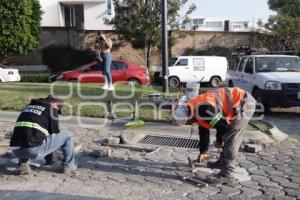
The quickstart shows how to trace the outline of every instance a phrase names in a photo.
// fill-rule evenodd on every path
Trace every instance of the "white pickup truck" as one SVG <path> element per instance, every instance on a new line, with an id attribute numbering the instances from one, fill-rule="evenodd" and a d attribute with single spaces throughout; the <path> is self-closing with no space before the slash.
<path id="1" fill-rule="evenodd" d="M 293 107 L 300 106 L 300 62 L 299 57 L 295 56 L 281 55 L 250 55 L 241 57 L 239 64 L 232 69 L 228 70 L 227 76 L 228 86 L 235 86 L 243 89 L 253 94 L 257 101 L 263 103 L 266 108 L 271 107 Z"/>

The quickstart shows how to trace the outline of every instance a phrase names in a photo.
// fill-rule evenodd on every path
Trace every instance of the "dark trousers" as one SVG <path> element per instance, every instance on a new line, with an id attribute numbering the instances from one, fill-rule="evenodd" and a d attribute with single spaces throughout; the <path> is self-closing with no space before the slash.
<path id="1" fill-rule="evenodd" d="M 247 97 L 245 98 L 240 110 L 237 113 L 235 120 L 231 123 L 229 128 L 227 130 L 222 136 L 222 140 L 224 143 L 224 145 L 222 149 L 222 153 L 220 155 L 219 160 L 221 163 L 221 171 L 220 173 L 224 176 L 231 176 L 235 168 L 235 164 L 239 149 L 243 139 L 243 135 L 247 126 L 249 121 L 253 115 L 255 111 L 255 106 L 256 102 L 252 95 L 248 94 L 247 93 Z"/>

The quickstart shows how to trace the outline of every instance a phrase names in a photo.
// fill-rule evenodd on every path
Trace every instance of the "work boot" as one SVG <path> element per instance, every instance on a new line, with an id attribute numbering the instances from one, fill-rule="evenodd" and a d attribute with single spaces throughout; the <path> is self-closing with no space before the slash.
<path id="1" fill-rule="evenodd" d="M 48 154 L 45 158 L 45 162 L 46 160 L 45 165 L 47 166 L 51 166 L 55 164 L 57 160 L 57 156 L 55 152 L 54 152 L 50 154 Z"/>
<path id="2" fill-rule="evenodd" d="M 218 161 L 212 162 L 208 161 L 207 166 L 208 168 L 215 169 L 221 169 L 222 165 L 221 161 L 220 160 L 216 160 Z"/>
<path id="3" fill-rule="evenodd" d="M 19 163 L 18 170 L 19 171 L 19 175 L 31 175 L 32 173 L 32 171 L 29 165 L 29 163 L 25 162 L 21 162 L 23 163 Z"/>
<path id="4" fill-rule="evenodd" d="M 79 173 L 77 169 L 77 166 L 75 165 L 73 166 L 62 166 L 60 170 L 60 172 L 65 174 L 66 175 L 78 175 Z"/>
<path id="5" fill-rule="evenodd" d="M 216 185 L 220 184 L 224 184 L 233 185 L 237 183 L 237 181 L 234 177 L 230 176 L 223 176 L 223 175 L 219 173 L 220 174 L 216 174 L 208 175 L 206 178 L 206 182 L 210 184 Z"/>

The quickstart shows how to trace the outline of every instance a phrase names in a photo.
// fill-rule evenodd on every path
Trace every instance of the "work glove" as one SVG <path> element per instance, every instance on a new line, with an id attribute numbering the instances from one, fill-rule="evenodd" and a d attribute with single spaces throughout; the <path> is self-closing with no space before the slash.
<path id="1" fill-rule="evenodd" d="M 196 160 L 192 161 L 195 163 L 207 163 L 210 158 L 211 157 L 207 154 L 199 154 Z"/>
<path id="2" fill-rule="evenodd" d="M 223 141 L 219 141 L 217 140 L 214 142 L 214 146 L 217 148 L 222 148 L 224 146 L 224 142 Z"/>

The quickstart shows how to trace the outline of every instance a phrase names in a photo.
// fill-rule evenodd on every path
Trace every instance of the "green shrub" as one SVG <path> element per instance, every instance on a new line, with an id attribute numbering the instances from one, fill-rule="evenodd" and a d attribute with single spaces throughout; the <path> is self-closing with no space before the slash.
<path id="1" fill-rule="evenodd" d="M 48 79 L 50 74 L 46 72 L 33 73 L 31 72 L 22 72 L 24 73 L 20 73 L 21 78 L 21 82 L 26 82 L 41 83 L 45 83 L 49 82 Z"/>
<path id="2" fill-rule="evenodd" d="M 80 50 L 73 48 L 69 47 L 59 46 L 52 45 L 47 47 L 42 50 L 42 55 L 43 63 L 48 66 L 51 70 L 52 72 L 56 72 L 70 70 L 70 69 L 78 67 L 84 64 L 86 64 L 95 60 L 96 54 L 94 51 L 90 50 Z"/>

